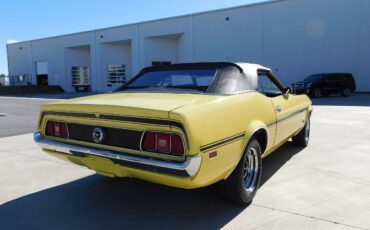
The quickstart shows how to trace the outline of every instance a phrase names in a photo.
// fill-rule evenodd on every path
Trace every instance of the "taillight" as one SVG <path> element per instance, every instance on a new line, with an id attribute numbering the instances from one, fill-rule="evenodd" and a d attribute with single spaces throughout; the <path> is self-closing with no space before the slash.
<path id="1" fill-rule="evenodd" d="M 170 153 L 170 144 L 171 136 L 168 134 L 157 133 L 156 136 L 157 149 L 156 150 L 161 153 Z"/>
<path id="2" fill-rule="evenodd" d="M 156 134 L 154 133 L 147 132 L 145 135 L 144 139 L 143 140 L 142 146 L 145 151 L 154 152 L 156 151 Z"/>
<path id="3" fill-rule="evenodd" d="M 172 134 L 155 132 L 146 132 L 143 138 L 142 145 L 142 149 L 145 151 L 151 152 L 155 152 L 165 154 L 180 156 L 184 156 L 184 145 L 180 136 L 176 134 Z"/>
<path id="4" fill-rule="evenodd" d="M 62 138 L 68 138 L 68 128 L 66 123 L 65 122 L 49 121 L 48 120 L 46 127 L 45 134 L 48 136 L 50 136 Z"/>

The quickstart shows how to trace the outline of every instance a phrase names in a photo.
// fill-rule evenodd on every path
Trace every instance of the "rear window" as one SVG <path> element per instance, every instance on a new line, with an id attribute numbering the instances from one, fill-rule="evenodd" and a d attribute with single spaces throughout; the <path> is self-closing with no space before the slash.
<path id="1" fill-rule="evenodd" d="M 204 91 L 209 87 L 212 82 L 216 72 L 216 69 L 185 69 L 183 70 L 169 70 L 148 72 L 143 74 L 139 77 L 135 79 L 125 86 L 125 89 L 148 88 L 155 87 L 177 88 L 190 89 Z"/>
<path id="2" fill-rule="evenodd" d="M 352 75 L 353 74 L 344 74 L 343 76 L 348 80 L 353 80 L 354 79 Z"/>
<path id="3" fill-rule="evenodd" d="M 197 66 L 184 68 L 179 68 L 176 66 L 164 66 L 163 69 L 149 69 L 140 73 L 125 85 L 124 85 L 115 91 L 138 91 L 153 92 L 190 93 L 223 94 L 233 94 L 253 90 L 257 88 L 254 80 L 248 78 L 246 74 L 243 74 L 239 67 L 231 64 L 230 65 L 226 64 L 226 65 L 216 67 L 198 68 Z"/>

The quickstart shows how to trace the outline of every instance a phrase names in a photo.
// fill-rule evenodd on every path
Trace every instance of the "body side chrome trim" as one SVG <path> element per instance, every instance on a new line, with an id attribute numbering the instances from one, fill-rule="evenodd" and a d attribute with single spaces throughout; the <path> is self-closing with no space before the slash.
<path id="1" fill-rule="evenodd" d="M 189 157 L 188 156 L 184 162 L 169 162 L 148 158 L 141 157 L 119 152 L 86 147 L 75 145 L 44 139 L 39 132 L 34 133 L 34 138 L 35 142 L 39 144 L 42 148 L 60 153 L 67 154 L 73 156 L 84 157 L 89 155 L 107 158 L 118 164 L 129 167 L 138 168 L 164 173 L 171 174 L 184 177 L 192 177 L 199 171 L 201 163 L 201 156 L 197 155 Z"/>

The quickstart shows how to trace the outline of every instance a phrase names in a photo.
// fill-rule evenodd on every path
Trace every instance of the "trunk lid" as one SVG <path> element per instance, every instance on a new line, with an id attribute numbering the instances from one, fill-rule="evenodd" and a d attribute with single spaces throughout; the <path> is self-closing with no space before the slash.
<path id="1" fill-rule="evenodd" d="M 179 108 L 185 105 L 197 102 L 208 102 L 213 100 L 218 97 L 208 95 L 196 94 L 161 93 L 106 93 L 108 94 L 103 94 L 79 98 L 60 101 L 46 105 L 42 107 L 42 111 L 60 111 L 88 113 L 114 114 L 143 117 L 148 117 L 169 118 L 169 112 L 177 108 Z"/>

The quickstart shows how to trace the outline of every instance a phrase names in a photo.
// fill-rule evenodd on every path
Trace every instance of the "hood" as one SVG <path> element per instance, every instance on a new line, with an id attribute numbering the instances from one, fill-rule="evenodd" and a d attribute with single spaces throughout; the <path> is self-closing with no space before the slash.
<path id="1" fill-rule="evenodd" d="M 100 113 L 133 115 L 138 116 L 145 116 L 168 117 L 170 111 L 192 103 L 206 103 L 217 99 L 219 96 L 196 94 L 163 93 L 129 93 L 110 93 L 91 96 L 73 99 L 59 101 L 42 107 L 42 111 L 51 110 L 60 110 L 72 112 Z"/>

